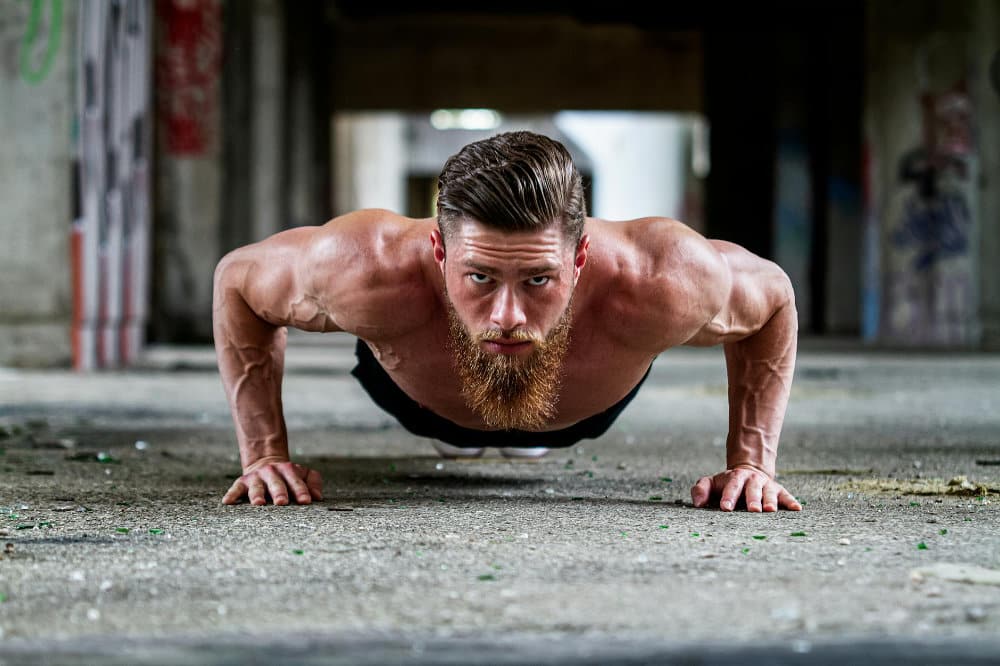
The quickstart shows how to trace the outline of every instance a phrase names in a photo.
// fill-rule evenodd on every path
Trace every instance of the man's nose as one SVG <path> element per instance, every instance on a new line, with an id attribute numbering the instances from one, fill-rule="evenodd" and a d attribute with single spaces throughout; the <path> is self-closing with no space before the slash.
<path id="1" fill-rule="evenodd" d="M 502 287 L 496 292 L 491 315 L 491 323 L 504 331 L 511 331 L 520 327 L 526 323 L 526 317 L 520 300 L 514 290 L 508 287 Z"/>

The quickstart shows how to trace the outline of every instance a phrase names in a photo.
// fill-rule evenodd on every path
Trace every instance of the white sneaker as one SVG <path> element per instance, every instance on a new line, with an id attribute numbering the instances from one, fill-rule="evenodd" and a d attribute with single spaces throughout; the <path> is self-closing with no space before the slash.
<path id="1" fill-rule="evenodd" d="M 527 447 L 523 448 L 515 447 L 503 447 L 498 449 L 503 457 L 511 459 L 537 459 L 543 457 L 549 453 L 550 449 L 543 447 Z"/>
<path id="2" fill-rule="evenodd" d="M 441 457 L 449 459 L 462 458 L 476 458 L 482 456 L 485 450 L 484 448 L 470 448 L 453 446 L 439 441 L 432 441 L 431 444 Z"/>

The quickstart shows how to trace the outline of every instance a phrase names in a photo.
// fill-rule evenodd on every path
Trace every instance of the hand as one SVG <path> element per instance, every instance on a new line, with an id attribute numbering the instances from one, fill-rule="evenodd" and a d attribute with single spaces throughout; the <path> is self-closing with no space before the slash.
<path id="1" fill-rule="evenodd" d="M 248 467 L 243 474 L 232 485 L 223 498 L 223 504 L 234 504 L 244 497 L 248 498 L 251 505 L 265 505 L 269 496 L 275 505 L 288 505 L 290 496 L 299 504 L 309 504 L 314 500 L 322 500 L 322 481 L 320 473 L 303 465 L 275 459 L 260 459 Z"/>
<path id="2" fill-rule="evenodd" d="M 706 506 L 712 498 L 719 497 L 721 511 L 733 511 L 742 495 L 745 499 L 747 512 L 774 512 L 781 508 L 800 512 L 802 506 L 783 486 L 764 473 L 754 468 L 736 467 L 710 477 L 703 477 L 690 489 L 694 506 L 700 508 Z"/>

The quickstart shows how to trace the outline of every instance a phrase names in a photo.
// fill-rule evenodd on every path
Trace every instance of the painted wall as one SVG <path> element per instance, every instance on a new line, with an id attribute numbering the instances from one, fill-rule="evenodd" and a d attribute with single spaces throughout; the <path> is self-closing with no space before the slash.
<path id="1" fill-rule="evenodd" d="M 69 259 L 69 234 L 74 215 L 73 182 L 74 139 L 73 113 L 74 109 L 73 61 L 77 3 L 58 0 L 35 0 L 28 2 L 0 2 L 0 137 L 4 137 L 0 154 L 0 320 L 0 364 L 31 365 L 63 365 L 69 362 L 71 306 Z"/>
<path id="2" fill-rule="evenodd" d="M 938 3 L 916 2 L 897 7 L 874 3 L 868 7 L 869 62 L 865 130 L 868 156 L 867 239 L 879 248 L 869 247 L 866 336 L 895 345 L 960 347 L 979 346 L 982 328 L 980 271 L 994 273 L 993 260 L 980 265 L 982 233 L 995 234 L 997 209 L 983 209 L 984 188 L 996 189 L 996 166 L 986 175 L 982 170 L 981 156 L 991 151 L 982 142 L 982 130 L 1000 122 L 985 100 L 972 95 L 989 68 L 976 48 L 975 28 L 989 10 L 988 3 L 958 3 L 945 6 Z"/>

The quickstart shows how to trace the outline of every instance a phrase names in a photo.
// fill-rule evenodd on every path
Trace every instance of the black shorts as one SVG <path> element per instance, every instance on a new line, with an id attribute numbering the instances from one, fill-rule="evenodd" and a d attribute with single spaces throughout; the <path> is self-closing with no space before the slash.
<path id="1" fill-rule="evenodd" d="M 356 346 L 357 365 L 351 372 L 378 406 L 396 418 L 405 429 L 416 435 L 436 439 L 454 446 L 466 448 L 495 447 L 545 447 L 552 448 L 569 447 L 584 439 L 592 439 L 603 435 L 635 396 L 649 374 L 649 368 L 637 385 L 620 401 L 603 412 L 594 415 L 564 429 L 538 432 L 519 430 L 478 430 L 462 427 L 422 407 L 399 388 L 376 359 L 366 343 L 358 338 Z"/>

